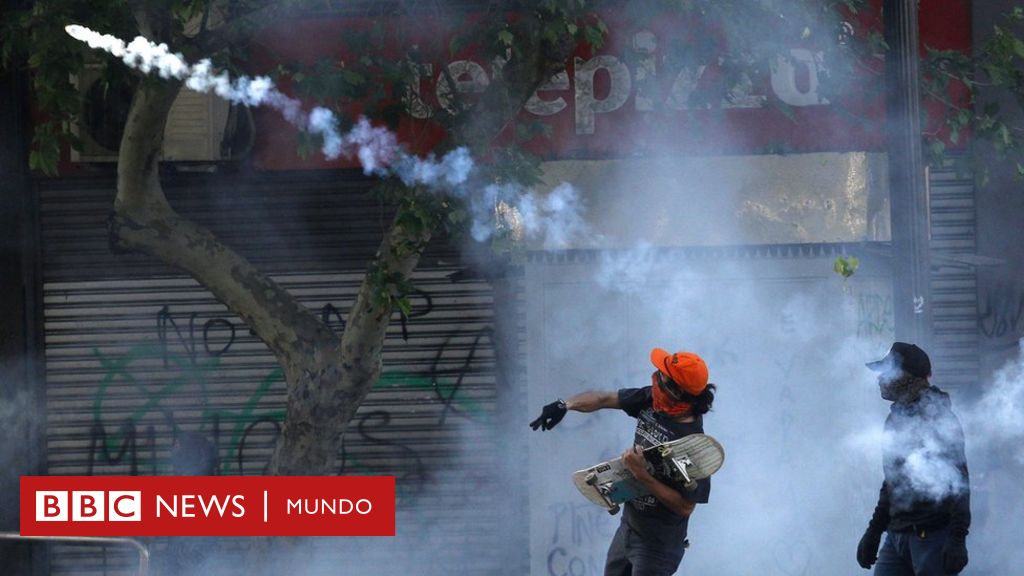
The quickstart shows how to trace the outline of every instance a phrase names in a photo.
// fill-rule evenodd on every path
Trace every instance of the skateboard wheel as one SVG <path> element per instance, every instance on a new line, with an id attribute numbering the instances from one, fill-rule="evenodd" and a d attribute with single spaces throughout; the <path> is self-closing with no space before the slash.
<path id="1" fill-rule="evenodd" d="M 596 484 L 597 479 L 597 475 L 595 472 L 591 472 L 585 477 L 585 481 L 587 484 L 592 486 Z"/>
<path id="2" fill-rule="evenodd" d="M 620 510 L 620 506 L 617 504 L 611 507 L 608 511 L 610 515 L 614 515 L 618 513 Z"/>
<path id="3" fill-rule="evenodd" d="M 697 487 L 697 482 L 692 480 L 684 484 L 684 488 L 688 491 L 694 491 Z"/>

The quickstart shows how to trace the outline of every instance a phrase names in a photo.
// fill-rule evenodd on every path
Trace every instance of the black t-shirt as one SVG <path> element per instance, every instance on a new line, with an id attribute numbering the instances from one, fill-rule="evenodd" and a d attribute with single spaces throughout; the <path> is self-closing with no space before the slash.
<path id="1" fill-rule="evenodd" d="M 702 417 L 698 416 L 691 422 L 678 422 L 661 413 L 654 411 L 651 386 L 640 388 L 626 388 L 618 390 L 618 397 L 621 409 L 637 420 L 634 443 L 644 448 L 671 441 L 691 434 L 703 433 Z M 658 501 L 652 494 L 628 502 L 624 509 L 624 519 L 634 531 L 651 543 L 681 549 L 687 533 L 688 518 L 677 515 Z M 710 479 L 698 480 L 698 487 L 693 491 L 688 491 L 681 485 L 668 484 L 692 503 L 708 503 L 710 491 Z"/>

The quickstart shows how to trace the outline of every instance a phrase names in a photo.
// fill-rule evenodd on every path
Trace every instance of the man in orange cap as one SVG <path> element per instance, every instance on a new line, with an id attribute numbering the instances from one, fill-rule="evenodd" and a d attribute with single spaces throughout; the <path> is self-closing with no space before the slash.
<path id="1" fill-rule="evenodd" d="M 688 491 L 680 485 L 670 485 L 658 480 L 647 471 L 642 453 L 646 448 L 696 433 L 703 433 L 703 415 L 711 409 L 716 385 L 709 383 L 707 366 L 698 355 L 690 352 L 669 353 L 656 347 L 651 353 L 651 360 L 656 369 L 652 374 L 650 387 L 620 389 L 614 392 L 590 391 L 545 405 L 540 416 L 529 425 L 534 429 L 549 430 L 558 424 L 569 410 L 588 412 L 610 408 L 619 409 L 637 419 L 634 446 L 626 450 L 622 457 L 625 464 L 637 479 L 647 487 L 651 494 L 631 501 L 625 505 L 622 520 L 609 548 L 604 576 L 667 576 L 675 573 L 688 546 L 687 535 L 688 520 L 698 503 L 707 503 L 710 491 L 710 479 L 699 480 L 696 490 Z"/>

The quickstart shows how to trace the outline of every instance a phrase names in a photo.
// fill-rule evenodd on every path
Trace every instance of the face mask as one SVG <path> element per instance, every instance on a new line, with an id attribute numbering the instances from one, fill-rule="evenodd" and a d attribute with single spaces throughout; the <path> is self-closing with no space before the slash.
<path id="1" fill-rule="evenodd" d="M 670 416 L 679 416 L 690 412 L 692 405 L 673 397 L 673 394 L 679 394 L 674 384 L 661 374 L 659 370 L 652 374 L 652 388 L 653 406 L 654 410 Z"/>

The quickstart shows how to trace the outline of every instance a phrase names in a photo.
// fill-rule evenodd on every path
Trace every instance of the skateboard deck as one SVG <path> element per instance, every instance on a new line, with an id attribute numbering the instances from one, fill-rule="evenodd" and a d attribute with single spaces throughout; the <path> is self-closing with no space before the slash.
<path id="1" fill-rule="evenodd" d="M 704 434 L 691 434 L 679 439 L 645 449 L 644 454 L 648 469 L 652 475 L 663 482 L 683 485 L 686 490 L 695 490 L 697 481 L 709 477 L 720 469 L 724 461 L 724 451 L 720 443 L 712 437 Z M 578 490 L 592 502 L 614 514 L 619 511 L 619 504 L 649 494 L 649 490 L 639 483 L 619 457 L 573 473 L 573 480 Z"/>

